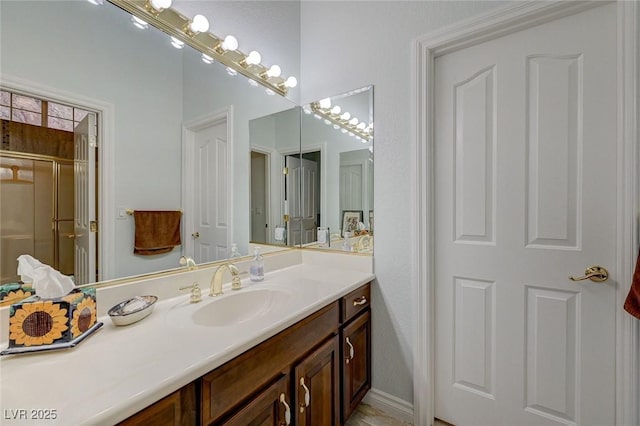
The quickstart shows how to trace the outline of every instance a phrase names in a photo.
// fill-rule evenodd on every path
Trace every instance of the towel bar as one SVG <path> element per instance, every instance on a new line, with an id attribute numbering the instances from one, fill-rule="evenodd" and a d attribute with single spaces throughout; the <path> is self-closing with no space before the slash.
<path id="1" fill-rule="evenodd" d="M 134 210 L 132 209 L 128 209 L 125 211 L 127 215 L 132 215 L 134 214 Z M 181 214 L 184 213 L 180 210 L 179 210 Z"/>

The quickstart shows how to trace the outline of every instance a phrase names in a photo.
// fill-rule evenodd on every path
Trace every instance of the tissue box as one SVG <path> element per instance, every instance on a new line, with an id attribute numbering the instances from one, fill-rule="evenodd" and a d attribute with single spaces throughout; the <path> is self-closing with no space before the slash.
<path id="1" fill-rule="evenodd" d="M 96 293 L 95 288 L 75 288 L 68 294 L 62 297 L 49 299 L 43 299 L 37 296 L 33 296 L 11 305 L 10 310 L 9 333 L 9 348 L 24 347 L 33 347 L 70 342 L 86 333 L 91 331 L 96 322 Z"/>

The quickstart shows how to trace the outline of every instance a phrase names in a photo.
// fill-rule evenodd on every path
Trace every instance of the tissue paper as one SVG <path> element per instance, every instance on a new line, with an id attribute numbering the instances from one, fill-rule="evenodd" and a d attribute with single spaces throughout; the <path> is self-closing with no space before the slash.
<path id="1" fill-rule="evenodd" d="M 40 262 L 36 259 L 29 255 L 22 255 L 18 257 L 18 266 L 17 273 L 21 276 L 21 280 L 26 283 L 31 283 L 36 295 L 43 299 L 51 299 L 61 297 L 67 294 L 73 290 L 75 286 L 71 278 L 62 274 L 51 267 Z"/>

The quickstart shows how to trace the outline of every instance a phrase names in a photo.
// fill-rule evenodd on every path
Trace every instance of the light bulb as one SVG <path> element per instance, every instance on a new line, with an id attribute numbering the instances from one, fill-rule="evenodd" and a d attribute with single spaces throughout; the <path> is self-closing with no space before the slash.
<path id="1" fill-rule="evenodd" d="M 87 0 L 91 3 L 95 5 L 99 5 L 98 6 L 103 4 L 104 2 L 104 0 Z"/>
<path id="2" fill-rule="evenodd" d="M 288 77 L 284 84 L 286 86 L 284 87 L 293 88 L 297 86 L 297 79 L 293 76 L 289 76 L 291 77 Z"/>
<path id="3" fill-rule="evenodd" d="M 258 84 L 255 80 L 251 79 L 248 79 L 248 83 L 253 87 L 257 87 L 258 85 Z"/>
<path id="4" fill-rule="evenodd" d="M 256 65 L 260 63 L 261 61 L 261 57 L 260 53 L 254 50 L 249 53 L 245 60 L 246 64 L 249 65 Z"/>
<path id="5" fill-rule="evenodd" d="M 271 96 L 275 95 L 275 92 L 272 90 L 267 88 L 265 91 L 266 91 L 267 95 Z"/>
<path id="6" fill-rule="evenodd" d="M 150 4 L 152 8 L 159 12 L 163 11 L 163 10 L 168 8 L 171 7 L 172 1 L 173 0 L 149 0 L 149 4 Z"/>
<path id="7" fill-rule="evenodd" d="M 333 127 L 334 129 L 338 130 L 340 127 L 336 124 L 334 124 Z"/>
<path id="8" fill-rule="evenodd" d="M 149 24 L 145 21 L 137 17 L 132 15 L 131 20 L 134 25 L 135 26 L 140 29 L 147 29 Z"/>
<path id="9" fill-rule="evenodd" d="M 178 49 L 182 49 L 184 46 L 184 42 L 183 42 L 175 37 L 172 36 L 171 39 L 171 43 L 174 47 Z"/>
<path id="10" fill-rule="evenodd" d="M 340 118 L 343 120 L 348 120 L 352 117 L 351 116 L 349 112 L 344 112 L 341 116 Z"/>
<path id="11" fill-rule="evenodd" d="M 319 119 L 317 120 L 321 120 L 322 118 L 320 115 L 316 114 L 314 114 L 314 118 Z"/>
<path id="12" fill-rule="evenodd" d="M 267 73 L 266 73 L 268 77 L 279 77 L 281 74 L 281 68 L 277 65 L 272 65 L 267 71 Z"/>
<path id="13" fill-rule="evenodd" d="M 346 129 L 342 129 L 341 132 L 343 133 L 347 133 L 347 130 Z"/>
<path id="14" fill-rule="evenodd" d="M 238 47 L 238 42 L 236 38 L 232 35 L 227 35 L 224 40 L 221 44 L 220 46 L 223 50 L 228 51 L 235 51 Z"/>
<path id="15" fill-rule="evenodd" d="M 212 64 L 214 60 L 211 56 L 204 54 L 203 53 L 201 58 L 204 63 L 208 64 Z"/>
<path id="16" fill-rule="evenodd" d="M 357 126 L 358 129 L 363 130 L 364 130 L 366 126 L 364 122 L 360 122 Z"/>
<path id="17" fill-rule="evenodd" d="M 350 121 L 349 119 L 349 124 L 354 125 L 352 126 L 356 126 L 358 124 L 359 120 L 355 117 L 353 117 L 353 119 L 352 117 Z"/>
<path id="18" fill-rule="evenodd" d="M 237 71 L 230 67 L 227 67 L 226 70 L 227 74 L 229 74 L 231 76 L 235 76 L 239 73 Z"/>
<path id="19" fill-rule="evenodd" d="M 209 22 L 207 18 L 200 14 L 196 14 L 189 25 L 189 30 L 195 34 L 208 31 L 209 27 Z"/>
<path id="20" fill-rule="evenodd" d="M 323 98 L 325 99 L 321 99 L 319 102 L 320 107 L 324 109 L 327 109 L 331 107 L 331 99 L 329 98 Z"/>

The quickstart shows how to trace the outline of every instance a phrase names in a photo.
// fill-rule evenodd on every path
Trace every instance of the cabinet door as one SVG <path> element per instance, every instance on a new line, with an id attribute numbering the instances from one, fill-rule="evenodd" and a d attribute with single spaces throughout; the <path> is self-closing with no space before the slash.
<path id="1" fill-rule="evenodd" d="M 331 426 L 339 424 L 340 401 L 339 396 L 339 343 L 338 336 L 335 336 L 309 355 L 295 367 L 295 378 L 296 426 Z"/>
<path id="2" fill-rule="evenodd" d="M 191 383 L 141 411 L 120 423 L 121 426 L 153 425 L 164 426 L 183 426 L 196 424 L 196 413 L 195 384 Z"/>
<path id="3" fill-rule="evenodd" d="M 240 409 L 228 420 L 220 424 L 226 426 L 283 426 L 291 424 L 291 408 L 288 387 L 289 375 L 284 375 L 274 383 L 247 403 L 244 407 Z"/>
<path id="4" fill-rule="evenodd" d="M 367 311 L 359 316 L 352 322 L 344 327 L 342 336 L 343 384 L 343 421 L 346 421 L 371 386 L 371 330 L 370 313 Z"/>

